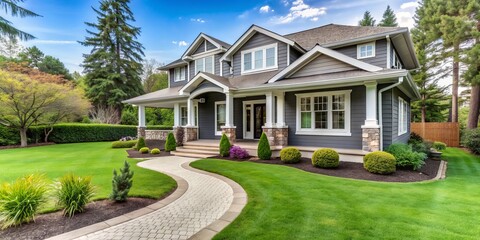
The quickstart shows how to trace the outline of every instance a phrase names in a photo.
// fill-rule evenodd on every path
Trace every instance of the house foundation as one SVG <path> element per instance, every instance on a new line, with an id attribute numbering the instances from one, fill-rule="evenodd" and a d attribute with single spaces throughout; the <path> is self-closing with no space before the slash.
<path id="1" fill-rule="evenodd" d="M 222 134 L 225 134 L 229 140 L 232 145 L 236 142 L 236 128 L 235 126 L 231 127 L 222 126 L 221 128 L 222 130 Z"/>
<path id="2" fill-rule="evenodd" d="M 379 149 L 380 141 L 380 128 L 366 128 L 362 127 L 362 150 L 371 152 L 380 150 Z"/>
<path id="3" fill-rule="evenodd" d="M 140 138 L 141 137 L 145 139 L 146 137 L 146 127 L 137 127 L 137 138 Z"/>
<path id="4" fill-rule="evenodd" d="M 264 127 L 266 126 L 262 127 L 263 131 L 266 135 L 268 140 L 271 147 L 284 147 L 288 146 L 288 127 Z"/>

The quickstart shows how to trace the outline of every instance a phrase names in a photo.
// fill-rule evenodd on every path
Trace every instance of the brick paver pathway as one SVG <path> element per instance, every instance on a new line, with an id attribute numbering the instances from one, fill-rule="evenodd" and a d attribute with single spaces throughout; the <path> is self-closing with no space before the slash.
<path id="1" fill-rule="evenodd" d="M 156 211 L 130 221 L 78 238 L 79 239 L 100 239 L 104 240 L 109 239 L 187 239 L 199 231 L 220 218 L 229 208 L 233 200 L 233 190 L 228 184 L 217 178 L 185 169 L 181 165 L 196 159 L 171 156 L 173 157 L 164 157 L 139 163 L 138 165 L 142 167 L 162 172 L 169 173 L 182 177 L 188 182 L 188 188 L 184 195 L 172 203 Z"/>

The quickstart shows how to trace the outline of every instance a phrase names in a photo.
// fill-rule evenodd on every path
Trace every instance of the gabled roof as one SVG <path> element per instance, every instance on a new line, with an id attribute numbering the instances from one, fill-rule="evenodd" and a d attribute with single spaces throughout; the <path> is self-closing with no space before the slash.
<path id="1" fill-rule="evenodd" d="M 310 50 L 310 51 L 303 55 L 290 65 L 271 78 L 268 82 L 272 83 L 282 78 L 288 77 L 292 75 L 299 70 L 313 59 L 317 57 L 321 54 L 323 54 L 345 63 L 353 66 L 361 70 L 372 72 L 376 72 L 382 70 L 382 68 L 363 62 L 345 55 L 333 50 L 316 45 L 315 47 Z"/>
<path id="2" fill-rule="evenodd" d="M 181 59 L 186 59 L 184 58 L 192 54 L 197 48 L 197 47 L 201 45 L 202 41 L 202 40 L 206 40 L 213 44 L 214 45 L 219 49 L 224 50 L 226 50 L 226 47 L 223 45 L 229 45 L 224 42 L 217 39 L 211 37 L 203 33 L 200 33 L 194 41 L 185 52 L 182 56 Z"/>
<path id="3" fill-rule="evenodd" d="M 226 60 L 230 60 L 231 55 L 232 55 L 241 47 L 256 33 L 260 33 L 268 36 L 285 43 L 295 48 L 301 52 L 303 53 L 306 52 L 303 48 L 294 41 L 274 32 L 268 30 L 264 28 L 260 27 L 256 25 L 252 25 L 228 50 L 220 59 L 220 61 Z"/>
<path id="4" fill-rule="evenodd" d="M 210 38 L 219 44 L 224 48 L 227 49 L 231 47 L 231 44 L 225 42 L 209 35 L 205 34 L 204 35 Z"/>
<path id="5" fill-rule="evenodd" d="M 200 72 L 192 78 L 188 83 L 179 90 L 179 95 L 184 95 L 185 93 L 189 93 L 196 89 L 198 85 L 199 85 L 205 80 L 212 83 L 217 86 L 223 89 L 223 91 L 227 92 L 232 89 L 233 90 L 235 89 L 230 83 L 228 79 L 220 76 L 204 72 Z"/>
<path id="6" fill-rule="evenodd" d="M 186 65 L 187 65 L 187 61 L 186 63 L 185 61 L 181 59 L 178 59 L 174 61 L 163 66 L 156 68 L 159 70 L 167 70 L 173 67 L 181 66 Z"/>

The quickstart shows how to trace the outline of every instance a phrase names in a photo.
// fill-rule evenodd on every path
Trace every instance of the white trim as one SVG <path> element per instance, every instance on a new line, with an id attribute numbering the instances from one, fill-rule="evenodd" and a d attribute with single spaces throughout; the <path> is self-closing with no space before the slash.
<path id="1" fill-rule="evenodd" d="M 408 132 L 408 120 L 409 122 L 408 115 L 408 102 L 406 102 L 403 98 L 399 97 L 398 98 L 398 110 L 397 108 L 398 113 L 398 117 L 397 130 L 398 136 L 400 136 Z M 406 109 L 406 111 L 405 113 L 402 104 L 405 105 Z M 402 130 L 402 126 L 405 128 L 403 129 Z M 404 127 L 403 125 L 405 124 L 405 126 Z"/>
<path id="2" fill-rule="evenodd" d="M 217 54 L 223 52 L 223 50 L 217 49 L 213 49 L 211 50 L 210 50 L 193 55 L 191 55 L 191 56 L 187 58 L 193 60 L 194 60 L 208 56 Z"/>
<path id="3" fill-rule="evenodd" d="M 357 59 L 362 59 L 375 57 L 376 55 L 376 42 L 374 41 L 372 42 L 362 44 L 358 44 L 357 47 Z M 361 47 L 366 47 L 371 45 L 372 47 L 372 55 L 368 55 L 363 57 L 361 57 Z"/>
<path id="4" fill-rule="evenodd" d="M 296 135 L 314 135 L 337 136 L 351 136 L 351 94 L 352 90 L 344 90 L 340 91 L 318 92 L 310 93 L 296 94 Z M 328 96 L 328 101 L 327 122 L 328 126 L 327 129 L 314 129 L 315 120 L 314 107 L 314 102 L 313 97 Z M 345 97 L 345 104 L 344 108 L 345 114 L 345 129 L 333 129 L 332 98 L 333 95 L 339 95 L 344 93 Z M 300 98 L 305 98 L 310 96 L 311 128 L 301 128 L 301 103 Z"/>
<path id="5" fill-rule="evenodd" d="M 253 106 L 256 104 L 266 104 L 266 100 L 262 99 L 261 100 L 257 100 L 243 101 L 243 138 L 246 139 L 254 139 L 254 110 Z M 252 105 L 250 106 L 251 108 L 250 125 L 251 135 L 249 134 L 247 135 L 247 119 L 246 109 L 247 105 Z"/>
<path id="6" fill-rule="evenodd" d="M 266 45 L 241 51 L 241 75 L 243 75 L 255 73 L 264 72 L 276 70 L 278 69 L 278 46 L 277 42 L 272 44 Z M 266 67 L 266 62 L 267 64 L 266 55 L 266 50 L 272 48 L 274 48 L 274 53 L 275 61 L 273 66 Z M 263 68 L 255 69 L 255 52 L 261 50 L 262 52 L 262 60 Z M 251 62 L 251 69 L 249 70 L 244 70 L 244 55 L 250 53 L 252 61 Z"/>
<path id="7" fill-rule="evenodd" d="M 187 71 L 188 79 L 186 80 L 190 81 L 191 77 L 190 76 L 190 63 L 191 62 L 187 63 Z"/>
<path id="8" fill-rule="evenodd" d="M 211 92 L 225 93 L 223 92 L 225 91 L 221 88 L 217 87 L 208 87 L 193 91 L 189 96 L 189 97 L 194 98 L 204 93 Z"/>
<path id="9" fill-rule="evenodd" d="M 391 43 L 390 36 L 388 35 L 386 36 L 387 44 L 387 61 L 386 68 L 389 69 L 391 68 Z"/>
<path id="10" fill-rule="evenodd" d="M 209 73 L 214 74 L 215 70 L 214 55 L 210 55 L 212 56 L 206 56 L 202 58 L 197 58 L 199 59 L 194 60 L 194 72 L 196 75 L 199 71 L 197 69 L 197 61 L 199 61 L 199 60 L 203 61 L 203 69 L 201 69 L 201 72 L 205 72 Z M 210 58 L 212 59 L 211 64 L 212 62 L 212 66 L 211 68 L 212 72 L 208 72 L 206 68 L 206 58 Z"/>
<path id="11" fill-rule="evenodd" d="M 146 120 L 145 113 L 145 106 L 141 105 L 138 105 L 138 127 L 144 127 L 146 126 L 145 121 L 146 123 L 145 118 Z"/>
<path id="12" fill-rule="evenodd" d="M 290 45 L 287 45 L 287 66 L 291 65 L 290 64 Z"/>
<path id="13" fill-rule="evenodd" d="M 219 61 L 220 69 L 220 76 L 223 76 L 223 61 Z"/>
<path id="14" fill-rule="evenodd" d="M 317 53 L 321 53 L 353 66 L 369 72 L 376 72 L 382 70 L 382 68 L 372 65 L 350 57 L 333 50 L 322 47 L 317 45 L 290 65 L 271 78 L 267 83 L 272 83 L 277 81 L 285 76 L 291 76 L 302 67 L 304 63 L 310 61 L 310 58 L 317 57 Z"/>
<path id="15" fill-rule="evenodd" d="M 226 101 L 215 101 L 215 108 L 214 110 L 215 114 L 214 118 L 215 118 L 214 124 L 215 128 L 214 127 L 215 135 L 216 136 L 220 136 L 222 135 L 222 131 L 217 131 L 217 105 L 219 105 L 224 104 L 225 106 L 225 114 L 227 114 L 226 109 Z M 226 116 L 225 117 L 226 119 Z"/>
<path id="16" fill-rule="evenodd" d="M 190 54 L 190 52 L 194 50 L 193 48 L 199 46 L 196 46 L 201 39 L 202 38 L 209 41 L 210 42 L 214 45 L 219 49 L 223 49 L 221 45 L 209 37 L 204 34 L 205 33 L 200 33 L 197 37 L 185 52 L 182 56 L 181 58 L 183 59 Z"/>
<path id="17" fill-rule="evenodd" d="M 209 81 L 223 89 L 224 92 L 228 92 L 230 88 L 227 86 L 219 82 L 212 78 L 201 72 L 195 76 L 195 77 L 179 90 L 179 95 L 184 95 L 187 89 L 200 79 Z M 190 93 L 190 91 L 187 92 Z"/>

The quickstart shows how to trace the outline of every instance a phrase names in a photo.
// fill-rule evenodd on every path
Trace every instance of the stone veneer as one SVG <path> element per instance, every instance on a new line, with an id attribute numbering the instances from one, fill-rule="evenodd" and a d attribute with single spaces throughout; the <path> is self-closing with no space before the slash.
<path id="1" fill-rule="evenodd" d="M 194 141 L 198 139 L 198 127 L 183 127 L 184 129 L 184 137 L 183 142 L 186 143 L 184 142 Z"/>
<path id="2" fill-rule="evenodd" d="M 284 147 L 288 146 L 288 127 L 262 127 L 263 131 L 266 135 L 268 140 L 271 147 Z"/>
<path id="3" fill-rule="evenodd" d="M 137 127 L 137 138 L 140 138 L 141 137 L 145 139 L 146 135 L 146 127 Z"/>
<path id="4" fill-rule="evenodd" d="M 235 143 L 236 139 L 236 127 L 227 127 L 223 126 L 221 127 L 222 131 L 222 134 L 225 134 L 229 140 L 232 145 Z"/>
<path id="5" fill-rule="evenodd" d="M 362 149 L 365 151 L 371 151 L 369 152 L 377 151 L 379 150 L 380 140 L 380 129 L 378 128 L 362 128 Z"/>
<path id="6" fill-rule="evenodd" d="M 166 140 L 167 137 L 170 132 L 172 132 L 172 130 L 145 130 L 145 139 L 154 140 Z"/>

